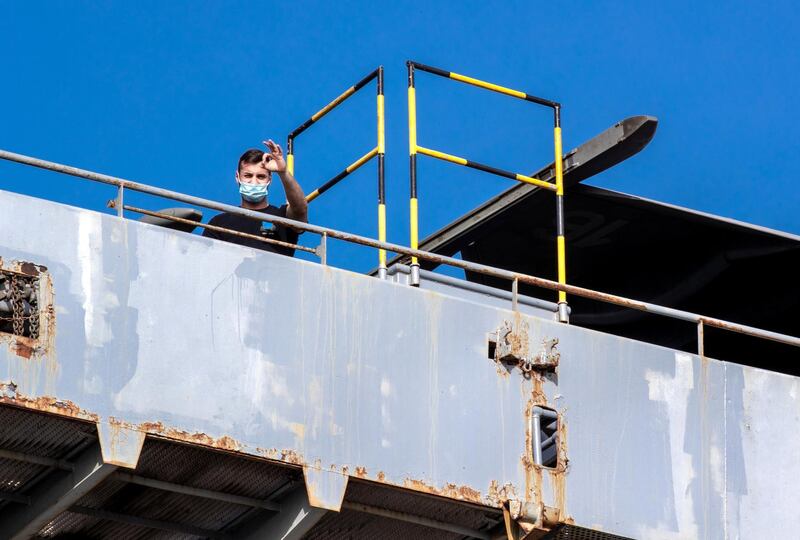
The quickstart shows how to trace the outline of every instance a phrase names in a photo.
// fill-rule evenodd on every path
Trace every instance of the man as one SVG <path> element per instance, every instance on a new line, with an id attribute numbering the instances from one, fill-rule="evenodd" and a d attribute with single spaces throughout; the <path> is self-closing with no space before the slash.
<path id="1" fill-rule="evenodd" d="M 270 140 L 264 142 L 269 152 L 253 149 L 247 150 L 239 159 L 236 174 L 236 179 L 241 197 L 241 207 L 307 223 L 307 204 L 304 193 L 296 180 L 287 170 L 281 147 Z M 294 244 L 297 243 L 299 232 L 292 228 L 266 222 L 262 225 L 259 221 L 236 214 L 226 212 L 213 217 L 208 224 L 250 234 L 262 236 Z M 237 236 L 232 234 L 205 229 L 204 236 L 293 257 L 295 249 L 253 239 Z M 268 204 L 268 189 L 274 173 L 278 175 L 283 185 L 288 204 L 278 207 Z"/>

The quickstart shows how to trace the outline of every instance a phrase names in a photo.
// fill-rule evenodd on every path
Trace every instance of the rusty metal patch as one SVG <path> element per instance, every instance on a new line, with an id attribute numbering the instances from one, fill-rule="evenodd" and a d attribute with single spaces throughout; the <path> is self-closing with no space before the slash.
<path id="1" fill-rule="evenodd" d="M 525 378 L 530 378 L 532 371 L 554 372 L 557 368 L 560 358 L 560 354 L 557 348 L 559 338 L 543 338 L 540 346 L 531 352 L 529 329 L 529 323 L 517 313 L 513 321 L 505 321 L 496 331 L 489 334 L 489 355 L 498 365 L 498 372 L 503 373 L 510 373 L 515 368 L 519 368 Z"/>
<path id="2" fill-rule="evenodd" d="M 46 267 L 25 261 L 15 261 L 7 262 L 0 258 L 0 321 L 0 345 L 5 345 L 12 354 L 26 360 L 40 360 L 53 355 L 55 342 L 55 310 L 53 304 L 54 296 L 52 278 Z M 56 368 L 54 357 L 48 367 L 51 371 Z M 19 287 L 21 296 L 14 298 Z M 14 282 L 13 291 L 11 281 Z"/>

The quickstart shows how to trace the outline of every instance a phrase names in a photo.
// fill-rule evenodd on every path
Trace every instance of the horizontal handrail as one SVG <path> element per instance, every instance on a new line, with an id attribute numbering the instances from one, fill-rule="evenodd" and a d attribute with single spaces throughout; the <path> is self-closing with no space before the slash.
<path id="1" fill-rule="evenodd" d="M 558 282 L 538 277 L 453 258 L 447 256 L 407 247 L 337 230 L 264 213 L 148 185 L 6 151 L 0 149 L 0 159 L 11 161 L 136 191 L 171 199 L 176 201 L 220 211 L 233 213 L 261 221 L 265 221 L 346 241 L 451 266 L 469 271 L 552 290 L 561 291 L 594 300 L 697 324 L 701 323 L 708 326 L 800 347 L 800 338 L 689 312 Z"/>
<path id="2" fill-rule="evenodd" d="M 560 107 L 560 103 L 549 100 L 528 94 L 524 92 L 512 89 L 499 85 L 456 73 L 429 66 L 413 61 L 408 62 L 416 69 L 478 87 L 490 90 L 499 93 L 532 102 L 549 107 L 554 108 Z"/>
<path id="3" fill-rule="evenodd" d="M 309 203 L 345 178 L 350 174 L 368 162 L 374 157 L 378 155 L 379 149 L 375 147 L 364 155 L 348 166 L 335 176 L 314 190 L 306 196 L 306 201 Z"/>
<path id="4" fill-rule="evenodd" d="M 558 188 L 555 184 L 525 175 L 519 174 L 476 162 L 442 152 L 430 149 L 417 145 L 416 149 L 418 153 L 456 164 L 479 170 L 503 177 L 544 188 L 555 192 Z"/>
<path id="5" fill-rule="evenodd" d="M 275 239 L 243 232 L 203 223 L 198 222 L 188 219 L 153 211 L 124 204 L 123 209 L 136 213 L 169 220 L 210 230 L 224 233 L 243 238 L 247 238 L 279 246 L 307 252 L 319 256 L 319 251 L 316 249 Z M 110 207 L 115 207 L 112 203 Z"/>
<path id="6" fill-rule="evenodd" d="M 377 68 L 354 85 L 350 87 L 336 98 L 322 108 L 290 133 L 288 137 L 290 140 L 295 138 L 324 116 L 378 76 L 380 68 Z"/>

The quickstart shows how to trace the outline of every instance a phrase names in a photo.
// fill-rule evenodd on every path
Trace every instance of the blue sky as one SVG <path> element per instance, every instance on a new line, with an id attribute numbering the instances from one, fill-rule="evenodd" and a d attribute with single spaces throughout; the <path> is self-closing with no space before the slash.
<path id="1" fill-rule="evenodd" d="M 798 84 L 800 76 L 799 14 L 793 3 L 601 2 L 142 2 L 4 2 L 0 29 L 4 76 L 0 91 L 0 148 L 234 204 L 238 203 L 233 174 L 240 152 L 268 137 L 284 143 L 287 132 L 380 63 L 386 67 L 387 157 L 389 240 L 408 244 L 408 196 L 405 60 L 410 59 L 503 84 L 563 103 L 564 146 L 571 149 L 622 118 L 648 113 L 661 119 L 657 135 L 646 151 L 588 183 L 800 234 L 800 177 Z M 419 144 L 527 174 L 552 159 L 551 113 L 526 103 L 423 74 L 418 74 Z M 296 177 L 308 192 L 375 145 L 374 92 L 371 86 L 298 138 Z M 419 166 L 422 237 L 509 186 L 509 181 L 422 157 Z M 375 164 L 371 163 L 311 205 L 312 222 L 375 237 Z M 0 188 L 102 211 L 114 190 L 67 177 L 0 162 Z M 368 249 L 334 246 L 332 261 L 361 271 L 373 267 L 375 256 Z M 127 201 L 154 209 L 172 205 L 167 201 L 132 195 Z M 272 203 L 284 202 L 280 188 L 271 190 Z"/>

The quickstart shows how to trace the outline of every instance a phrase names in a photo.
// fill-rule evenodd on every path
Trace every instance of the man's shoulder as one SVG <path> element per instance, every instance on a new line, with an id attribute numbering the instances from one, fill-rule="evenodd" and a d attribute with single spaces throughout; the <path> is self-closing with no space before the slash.
<path id="1" fill-rule="evenodd" d="M 227 212 L 223 212 L 213 216 L 209 221 L 210 223 L 213 222 L 223 221 L 229 218 L 227 217 L 233 214 Z"/>

